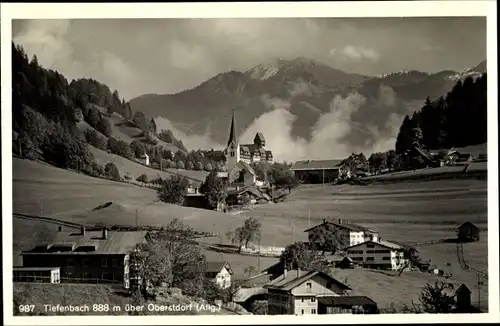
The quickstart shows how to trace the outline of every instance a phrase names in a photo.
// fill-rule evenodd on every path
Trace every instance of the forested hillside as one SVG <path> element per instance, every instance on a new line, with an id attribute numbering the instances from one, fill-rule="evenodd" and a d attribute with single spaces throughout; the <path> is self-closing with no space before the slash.
<path id="1" fill-rule="evenodd" d="M 87 144 L 133 160 L 138 159 L 145 153 L 151 157 L 151 161 L 166 168 L 184 166 L 186 157 L 195 157 L 194 152 L 190 155 L 182 142 L 169 130 L 157 130 L 153 120 L 147 117 L 141 112 L 133 112 L 129 103 L 122 99 L 117 90 L 112 91 L 109 87 L 95 80 L 87 78 L 69 81 L 57 71 L 43 68 L 39 63 L 36 55 L 30 60 L 22 47 L 12 44 L 12 65 L 13 91 L 12 95 L 13 129 L 13 154 L 35 160 L 40 159 L 61 168 L 70 169 L 97 176 L 105 174 L 104 168 L 95 163 Z M 210 162 L 203 162 L 203 167 L 212 169 Z"/>
<path id="2" fill-rule="evenodd" d="M 417 145 L 427 149 L 437 149 L 475 145 L 487 142 L 487 77 L 486 73 L 475 80 L 471 77 L 466 78 L 463 83 L 459 80 L 451 91 L 444 97 L 440 97 L 432 102 L 428 97 L 423 107 L 414 113 L 412 117 L 406 116 L 403 121 L 398 135 L 395 149 L 397 153 L 401 154 Z"/>

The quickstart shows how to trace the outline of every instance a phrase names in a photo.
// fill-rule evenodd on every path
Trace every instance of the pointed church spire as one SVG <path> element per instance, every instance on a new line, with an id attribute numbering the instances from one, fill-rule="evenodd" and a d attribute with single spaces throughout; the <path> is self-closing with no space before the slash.
<path id="1" fill-rule="evenodd" d="M 235 128 L 235 115 L 234 110 L 233 108 L 232 119 L 229 138 L 227 145 L 229 146 L 230 143 L 234 141 L 236 144 L 237 142 Z"/>

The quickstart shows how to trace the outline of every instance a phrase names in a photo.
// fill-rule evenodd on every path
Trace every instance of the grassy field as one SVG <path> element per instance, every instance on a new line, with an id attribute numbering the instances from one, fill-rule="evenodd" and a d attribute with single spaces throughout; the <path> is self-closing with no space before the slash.
<path id="1" fill-rule="evenodd" d="M 341 218 L 379 231 L 382 238 L 402 242 L 417 242 L 455 237 L 455 227 L 468 220 L 481 227 L 481 240 L 475 243 L 464 244 L 464 255 L 470 266 L 479 270 L 487 271 L 487 180 L 448 180 L 363 186 L 309 186 L 295 189 L 284 203 L 261 205 L 250 211 L 235 216 L 211 211 L 186 208 L 154 202 L 157 196 L 153 190 L 89 177 L 28 161 L 13 159 L 14 191 L 14 212 L 47 215 L 75 222 L 117 224 L 135 224 L 137 207 L 140 225 L 163 225 L 176 217 L 200 231 L 217 232 L 220 236 L 215 242 L 227 243 L 226 232 L 242 224 L 247 216 L 254 216 L 263 224 L 261 245 L 284 246 L 292 242 L 306 239 L 305 229 L 320 222 L 326 217 Z M 349 278 L 352 286 L 378 302 L 411 302 L 410 296 L 404 293 L 418 293 L 424 284 L 435 277 L 420 273 L 406 273 L 399 277 L 362 270 L 338 271 Z M 456 257 L 456 244 L 445 243 L 418 247 L 422 258 L 453 274 L 452 280 L 466 284 L 473 292 L 473 300 L 477 299 L 476 279 L 474 273 L 461 270 Z M 44 230 L 33 223 L 14 219 L 14 248 L 20 249 L 33 241 L 36 233 L 42 239 L 55 229 Z M 239 277 L 246 266 L 258 267 L 258 258 L 254 257 L 206 252 L 209 260 L 228 260 Z M 261 269 L 271 265 L 277 259 L 261 258 Z M 107 202 L 114 202 L 108 207 L 92 213 L 88 211 Z M 486 302 L 488 287 L 482 287 L 481 302 Z"/>

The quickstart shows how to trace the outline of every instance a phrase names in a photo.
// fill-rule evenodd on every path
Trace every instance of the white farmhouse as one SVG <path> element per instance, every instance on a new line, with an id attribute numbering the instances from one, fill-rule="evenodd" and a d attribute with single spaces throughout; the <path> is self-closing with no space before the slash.
<path id="1" fill-rule="evenodd" d="M 378 239 L 378 241 L 372 241 L 372 240 L 357 244 L 344 249 L 349 257 L 356 263 L 361 264 L 369 268 L 378 268 L 395 270 L 399 270 L 406 262 L 404 256 L 404 247 L 386 240 Z"/>
<path id="2" fill-rule="evenodd" d="M 350 287 L 328 275 L 317 271 L 295 270 L 290 270 L 284 269 L 283 274 L 263 286 L 268 290 L 268 313 L 272 315 L 291 314 L 297 315 L 312 314 L 318 314 L 318 300 L 322 298 L 345 296 L 351 289 Z"/>
<path id="3" fill-rule="evenodd" d="M 207 269 L 204 276 L 212 280 L 223 289 L 225 289 L 231 286 L 231 276 L 234 274 L 228 262 L 207 262 Z"/>
<path id="4" fill-rule="evenodd" d="M 340 242 L 344 244 L 344 246 L 351 246 L 371 240 L 376 241 L 378 240 L 378 233 L 365 227 L 358 225 L 346 222 L 341 219 L 335 220 L 328 220 L 324 219 L 322 224 L 317 225 L 304 231 L 308 233 L 308 238 L 310 242 L 313 235 L 317 228 L 323 228 L 337 232 L 340 238 Z"/>

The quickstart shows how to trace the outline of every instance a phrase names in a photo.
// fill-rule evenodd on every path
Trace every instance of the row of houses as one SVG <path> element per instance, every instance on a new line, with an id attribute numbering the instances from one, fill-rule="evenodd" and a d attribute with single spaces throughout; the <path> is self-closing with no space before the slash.
<path id="1" fill-rule="evenodd" d="M 261 275 L 268 280 L 263 287 L 241 288 L 234 301 L 246 307 L 250 307 L 252 302 L 265 300 L 267 304 L 269 314 L 292 314 L 296 315 L 313 314 L 337 314 L 341 313 L 356 314 L 367 314 L 378 313 L 379 309 L 376 302 L 367 296 L 353 295 L 351 287 L 327 274 L 317 271 L 311 271 L 298 269 L 288 270 L 281 261 L 263 270 Z M 340 250 L 340 254 L 326 255 L 328 262 L 336 267 L 343 268 L 352 268 L 356 265 L 370 268 L 398 270 L 406 265 L 405 247 L 401 245 L 382 239 L 376 231 L 340 219 L 336 220 L 326 220 L 322 223 L 306 230 L 310 244 L 313 240 L 315 232 L 320 228 L 334 230 L 346 246 Z M 471 304 L 471 292 L 466 285 L 449 283 L 444 291 L 449 297 L 454 299 L 454 312 L 470 312 L 475 311 Z M 464 237 L 476 237 L 476 227 L 467 222 L 458 228 L 457 235 Z"/>
<path id="2" fill-rule="evenodd" d="M 22 266 L 13 266 L 13 282 L 34 282 L 58 284 L 63 283 L 85 283 L 114 284 L 127 289 L 131 288 L 131 283 L 137 280 L 133 271 L 133 263 L 131 263 L 131 255 L 138 245 L 152 241 L 148 231 L 111 231 L 106 229 L 90 231 L 81 226 L 80 231 L 63 231 L 61 227 L 51 242 L 37 245 L 31 249 L 21 253 L 22 259 Z M 233 272 L 227 263 L 213 262 L 207 262 L 206 277 L 212 279 L 223 288 L 231 286 L 231 276 Z"/>

